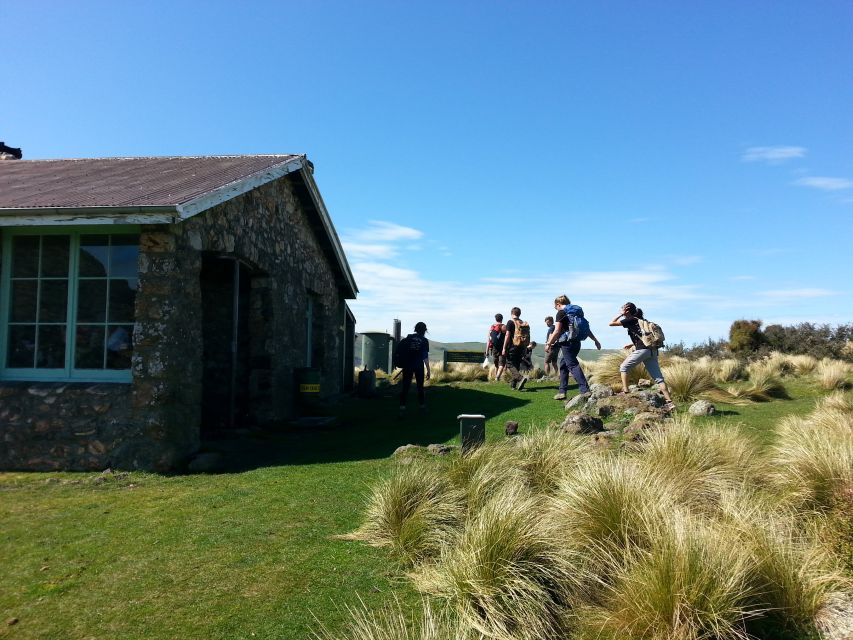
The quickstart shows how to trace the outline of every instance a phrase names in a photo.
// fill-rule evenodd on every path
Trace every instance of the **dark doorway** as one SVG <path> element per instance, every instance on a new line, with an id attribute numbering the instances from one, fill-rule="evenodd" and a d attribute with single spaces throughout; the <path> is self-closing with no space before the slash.
<path id="1" fill-rule="evenodd" d="M 201 281 L 203 325 L 202 437 L 226 430 L 244 426 L 249 414 L 249 376 L 250 338 L 248 329 L 249 301 L 251 286 L 251 276 L 249 268 L 238 260 L 226 256 L 202 255 Z"/>

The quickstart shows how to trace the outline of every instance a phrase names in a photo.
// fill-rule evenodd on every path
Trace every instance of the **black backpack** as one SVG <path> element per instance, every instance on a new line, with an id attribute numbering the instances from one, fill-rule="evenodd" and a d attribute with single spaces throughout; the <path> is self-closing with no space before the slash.
<path id="1" fill-rule="evenodd" d="M 402 338 L 396 346 L 393 357 L 393 367 L 402 369 L 408 364 L 409 356 L 409 352 L 411 349 L 411 340 L 409 336 L 404 337 L 406 338 Z"/>

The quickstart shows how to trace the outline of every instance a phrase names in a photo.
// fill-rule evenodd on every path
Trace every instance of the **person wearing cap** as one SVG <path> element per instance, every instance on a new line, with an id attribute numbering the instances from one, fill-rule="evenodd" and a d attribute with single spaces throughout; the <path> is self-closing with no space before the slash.
<path id="1" fill-rule="evenodd" d="M 411 383 L 412 376 L 415 376 L 420 411 L 425 413 L 426 407 L 425 400 L 424 381 L 430 379 L 429 353 L 429 343 L 425 336 L 428 328 L 424 322 L 418 322 L 414 328 L 414 332 L 401 340 L 398 348 L 402 349 L 402 367 L 401 388 L 399 406 L 399 414 L 402 418 L 405 414 L 407 398 Z"/>

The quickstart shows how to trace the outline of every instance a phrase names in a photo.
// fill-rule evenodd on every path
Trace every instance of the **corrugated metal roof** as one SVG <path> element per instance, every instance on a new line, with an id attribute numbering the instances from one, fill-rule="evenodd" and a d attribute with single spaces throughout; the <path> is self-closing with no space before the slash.
<path id="1" fill-rule="evenodd" d="M 0 160 L 0 208 L 23 209 L 52 208 L 178 206 L 223 187 L 301 157 L 297 155 L 249 155 L 241 156 L 106 158 L 54 160 Z"/>

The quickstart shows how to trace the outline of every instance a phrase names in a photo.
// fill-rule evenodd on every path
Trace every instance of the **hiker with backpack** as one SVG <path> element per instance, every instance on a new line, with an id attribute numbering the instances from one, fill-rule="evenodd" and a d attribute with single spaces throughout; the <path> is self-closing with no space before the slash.
<path id="1" fill-rule="evenodd" d="M 506 369 L 511 375 L 510 387 L 519 391 L 523 391 L 529 377 L 523 375 L 520 370 L 522 360 L 526 354 L 530 341 L 530 328 L 528 323 L 520 319 L 521 309 L 514 306 L 511 311 L 512 318 L 506 325 L 507 332 L 503 347 L 503 354 L 506 358 Z"/>
<path id="2" fill-rule="evenodd" d="M 506 358 L 503 354 L 503 348 L 506 335 L 506 325 L 503 324 L 503 316 L 500 312 L 495 315 L 495 323 L 489 327 L 487 347 L 486 355 L 492 355 L 495 371 L 494 381 L 500 380 L 506 365 Z"/>
<path id="3" fill-rule="evenodd" d="M 592 339 L 597 349 L 601 350 L 601 344 L 592 332 L 588 322 L 584 316 L 583 310 L 580 306 L 571 304 L 569 299 L 565 294 L 554 299 L 554 306 L 557 311 L 555 319 L 556 328 L 549 338 L 545 346 L 546 355 L 555 348 L 559 349 L 559 362 L 558 367 L 560 379 L 558 393 L 554 396 L 554 400 L 565 400 L 568 387 L 569 374 L 577 381 L 580 393 L 585 394 L 589 393 L 589 385 L 581 367 L 577 356 L 580 350 L 582 341 L 588 338 Z"/>
<path id="4" fill-rule="evenodd" d="M 664 336 L 660 326 L 645 319 L 642 311 L 633 302 L 626 302 L 622 307 L 619 314 L 610 322 L 608 326 L 621 326 L 627 329 L 631 343 L 624 347 L 633 349 L 620 366 L 620 370 L 623 394 L 629 393 L 628 374 L 633 368 L 642 363 L 659 388 L 667 403 L 663 408 L 671 412 L 675 407 L 662 374 L 658 360 L 658 350 L 664 343 Z"/>
<path id="5" fill-rule="evenodd" d="M 429 343 L 425 336 L 427 328 L 424 322 L 418 322 L 414 328 L 414 333 L 408 335 L 399 342 L 394 353 L 394 365 L 402 369 L 401 388 L 399 406 L 399 416 L 403 418 L 405 414 L 407 397 L 411 383 L 411 377 L 415 376 L 420 411 L 425 413 L 426 407 L 425 401 L 424 380 L 430 380 L 429 351 Z"/>

